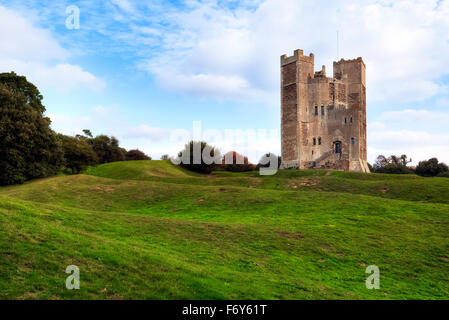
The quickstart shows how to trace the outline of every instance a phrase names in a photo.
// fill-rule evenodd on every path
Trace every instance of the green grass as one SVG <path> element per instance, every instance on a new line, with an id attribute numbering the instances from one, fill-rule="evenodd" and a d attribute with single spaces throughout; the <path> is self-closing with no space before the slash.
<path id="1" fill-rule="evenodd" d="M 165 161 L 138 161 L 108 164 L 90 168 L 84 175 L 56 177 L 34 181 L 18 186 L 0 188 L 0 298 L 7 299 L 449 299 L 449 178 L 422 178 L 411 175 L 381 175 L 323 171 L 281 171 L 275 176 L 260 176 L 255 172 L 245 173 L 217 172 L 209 176 L 194 174 L 176 167 Z M 65 267 L 74 264 L 81 269 L 81 291 L 65 290 Z M 379 265 L 381 276 L 381 290 L 368 290 L 365 286 L 367 265 Z"/>

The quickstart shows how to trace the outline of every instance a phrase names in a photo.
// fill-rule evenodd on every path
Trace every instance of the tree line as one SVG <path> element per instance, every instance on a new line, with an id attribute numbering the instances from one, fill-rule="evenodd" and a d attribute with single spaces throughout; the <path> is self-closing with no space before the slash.
<path id="1" fill-rule="evenodd" d="M 12 72 L 0 74 L 0 185 L 20 184 L 28 180 L 52 176 L 65 169 L 74 174 L 79 173 L 91 165 L 101 164 L 118 161 L 135 160 L 152 160 L 149 156 L 137 149 L 128 151 L 120 146 L 117 138 L 104 135 L 93 136 L 91 130 L 85 129 L 81 134 L 70 136 L 56 133 L 50 128 L 51 120 L 45 116 L 45 108 L 42 103 L 43 98 L 36 86 L 23 77 Z M 229 152 L 222 157 L 218 149 L 209 145 L 205 142 L 198 142 L 190 141 L 178 155 L 187 154 L 193 157 L 194 149 L 199 149 L 202 153 L 206 148 L 211 156 L 222 160 L 209 163 L 203 159 L 198 163 L 194 162 L 192 158 L 180 164 L 187 169 L 206 174 L 216 170 L 224 170 L 238 172 L 257 170 L 262 167 L 268 167 L 267 159 L 278 159 L 278 167 L 281 163 L 281 158 L 271 153 L 264 155 L 257 165 L 251 164 L 246 157 L 234 151 Z M 415 173 L 422 176 L 431 177 L 437 176 L 444 177 L 449 177 L 449 170 L 447 165 L 440 162 L 435 158 L 420 162 L 416 168 L 408 166 L 411 161 L 406 155 L 386 157 L 380 154 L 373 166 L 369 165 L 371 172 L 402 174 Z M 163 155 L 161 160 L 169 160 L 169 155 Z"/>
<path id="2" fill-rule="evenodd" d="M 50 128 L 51 120 L 44 115 L 46 109 L 42 103 L 43 97 L 35 85 L 30 82 L 25 77 L 12 73 L 0 73 L 0 185 L 20 184 L 28 180 L 51 176 L 56 174 L 65 168 L 74 173 L 79 173 L 89 165 L 128 160 L 146 160 L 151 158 L 138 150 L 127 151 L 119 146 L 119 141 L 114 137 L 110 137 L 105 135 L 93 136 L 90 130 L 84 130 L 82 135 L 78 135 L 74 137 L 56 133 Z"/>
<path id="3" fill-rule="evenodd" d="M 445 163 L 439 162 L 437 158 L 433 158 L 424 161 L 420 161 L 416 167 L 411 167 L 407 165 L 413 161 L 405 155 L 398 156 L 394 155 L 387 157 L 383 155 L 379 155 L 376 160 L 373 166 L 369 165 L 371 172 L 375 173 L 398 174 L 416 174 L 425 177 L 449 177 L 449 168 Z"/>

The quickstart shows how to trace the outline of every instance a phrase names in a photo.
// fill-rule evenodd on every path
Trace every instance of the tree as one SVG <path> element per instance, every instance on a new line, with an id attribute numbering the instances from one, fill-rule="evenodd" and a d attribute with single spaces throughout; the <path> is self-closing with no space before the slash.
<path id="1" fill-rule="evenodd" d="M 444 163 L 439 163 L 438 159 L 436 158 L 431 158 L 430 160 L 424 161 L 419 162 L 419 163 L 415 171 L 418 175 L 429 177 L 440 176 L 445 176 L 445 175 L 449 170 L 448 166 Z"/>
<path id="2" fill-rule="evenodd" d="M 109 137 L 105 135 L 101 135 L 94 138 L 88 140 L 97 156 L 100 164 L 119 161 L 124 161 L 126 154 L 126 150 L 119 147 L 119 141 L 114 137 Z"/>
<path id="3" fill-rule="evenodd" d="M 388 163 L 388 159 L 383 155 L 379 155 L 376 159 L 375 163 L 373 167 L 374 169 L 378 168 L 382 168 L 386 166 Z"/>
<path id="4" fill-rule="evenodd" d="M 151 157 L 148 156 L 143 152 L 137 149 L 133 150 L 131 150 L 127 151 L 126 155 L 126 159 L 127 161 L 140 160 L 152 160 Z"/>
<path id="5" fill-rule="evenodd" d="M 89 138 L 93 138 L 92 132 L 88 129 L 84 129 L 83 132 L 85 136 Z"/>
<path id="6" fill-rule="evenodd" d="M 73 174 L 77 174 L 86 169 L 89 165 L 93 165 L 98 162 L 98 158 L 96 154 L 93 150 L 91 146 L 85 139 L 74 137 L 67 136 L 60 134 L 58 136 L 61 141 L 64 152 L 64 160 L 65 167 L 71 170 Z"/>
<path id="7" fill-rule="evenodd" d="M 217 166 L 221 161 L 221 156 L 220 152 L 216 148 L 209 145 L 205 142 L 190 141 L 188 144 L 186 144 L 183 150 L 179 152 L 178 157 L 178 163 L 183 167 L 191 171 L 208 174 L 212 172 Z"/>
<path id="8" fill-rule="evenodd" d="M 45 108 L 41 103 L 42 97 L 37 88 L 23 77 L 18 76 L 14 73 L 8 73 L 0 75 L 0 185 L 6 185 L 22 183 L 27 180 L 54 175 L 59 171 L 63 162 L 63 153 L 61 145 L 56 135 L 50 128 L 51 120 L 43 115 Z"/>
<path id="9" fill-rule="evenodd" d="M 408 159 L 407 155 L 401 155 L 400 157 L 393 155 L 387 158 L 383 155 L 379 155 L 376 160 L 372 170 L 372 172 L 378 173 L 401 174 L 406 174 L 413 173 L 412 169 L 411 169 L 406 165 L 412 161 Z"/>
<path id="10" fill-rule="evenodd" d="M 401 155 L 401 157 L 399 159 L 400 163 L 404 166 L 407 166 L 410 162 L 411 164 L 412 160 L 410 157 L 409 161 L 407 155 L 403 154 L 405 155 Z"/>
<path id="11" fill-rule="evenodd" d="M 42 104 L 43 97 L 40 93 L 37 87 L 33 84 L 27 81 L 26 77 L 22 76 L 18 76 L 16 73 L 13 72 L 9 73 L 0 73 L 0 82 L 7 86 L 13 93 L 21 93 L 26 99 L 26 103 L 34 110 L 42 114 L 45 112 L 45 108 Z"/>

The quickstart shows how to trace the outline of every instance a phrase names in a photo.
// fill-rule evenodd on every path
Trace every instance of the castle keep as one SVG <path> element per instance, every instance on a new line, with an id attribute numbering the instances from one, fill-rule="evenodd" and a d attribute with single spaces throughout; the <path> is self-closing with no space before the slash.
<path id="1" fill-rule="evenodd" d="M 369 172 L 367 161 L 366 122 L 366 85 L 365 78 L 366 68 L 362 58 L 351 60 L 342 60 L 333 63 L 333 78 L 326 77 L 325 65 L 321 71 L 314 72 L 314 55 L 304 56 L 302 50 L 296 50 L 292 56 L 281 55 L 281 98 L 282 168 L 316 169 L 330 169 L 365 172 Z"/>

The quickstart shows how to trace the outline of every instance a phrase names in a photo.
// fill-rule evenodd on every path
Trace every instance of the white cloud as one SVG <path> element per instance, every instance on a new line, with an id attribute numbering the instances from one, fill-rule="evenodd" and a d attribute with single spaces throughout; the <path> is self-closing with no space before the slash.
<path id="1" fill-rule="evenodd" d="M 253 98 L 259 96 L 255 92 L 265 92 L 274 95 L 278 94 L 279 80 L 279 56 L 285 53 L 290 55 L 296 47 L 315 54 L 317 68 L 326 63 L 329 70 L 336 57 L 336 30 L 340 35 L 340 55 L 346 58 L 363 57 L 367 65 L 368 97 L 370 101 L 385 100 L 413 101 L 426 99 L 440 93 L 445 89 L 436 79 L 449 73 L 449 2 L 434 0 L 365 1 L 347 0 L 332 1 L 266 0 L 255 9 L 242 7 L 234 10 L 218 5 L 216 1 L 192 2 L 190 10 L 176 11 L 169 10 L 162 19 L 173 28 L 163 33 L 161 54 L 150 58 L 146 68 L 157 77 L 162 85 L 173 90 L 222 98 L 220 90 L 223 80 L 227 78 L 224 93 L 228 98 Z M 198 76 L 212 81 L 199 81 Z M 236 81 L 233 86 L 228 83 Z M 174 78 L 174 82 L 166 81 Z"/>
<path id="2" fill-rule="evenodd" d="M 417 110 L 409 109 L 404 110 L 385 112 L 380 115 L 380 120 L 384 122 L 389 122 L 397 124 L 399 123 L 407 125 L 409 127 L 414 127 L 417 125 L 427 125 L 434 126 L 438 124 L 442 124 L 446 125 L 449 118 L 449 113 L 438 112 L 430 111 L 423 109 Z"/>
<path id="3" fill-rule="evenodd" d="M 169 69 L 153 69 L 157 76 L 159 84 L 176 92 L 182 92 L 196 96 L 202 96 L 205 91 L 217 98 L 222 99 L 231 99 L 254 98 L 264 96 L 263 92 L 251 87 L 246 79 L 237 76 L 217 74 L 179 74 L 176 70 L 168 68 Z"/>
<path id="4" fill-rule="evenodd" d="M 441 98 L 436 101 L 436 105 L 442 107 L 449 107 L 449 98 Z"/>
<path id="5" fill-rule="evenodd" d="M 100 115 L 104 115 L 108 113 L 108 109 L 105 107 L 100 105 L 98 106 L 97 106 L 92 109 L 95 114 Z"/>
<path id="6" fill-rule="evenodd" d="M 432 134 L 424 131 L 402 130 L 390 130 L 382 131 L 372 130 L 368 125 L 368 161 L 374 162 L 375 158 L 380 154 L 387 155 L 385 156 L 406 154 L 413 159 L 413 164 L 417 164 L 419 161 L 426 160 L 433 157 L 437 157 L 441 161 L 449 163 L 449 135 L 445 134 Z"/>
<path id="7" fill-rule="evenodd" d="M 57 132 L 69 135 L 73 135 L 80 134 L 82 130 L 88 128 L 92 123 L 92 118 L 85 116 L 84 117 L 78 116 L 71 116 L 59 114 L 54 114 L 50 113 L 45 116 L 50 118 L 52 122 L 51 126 L 53 130 Z"/>
<path id="8" fill-rule="evenodd" d="M 79 87 L 88 88 L 95 91 L 102 91 L 105 87 L 105 83 L 90 73 L 84 70 L 80 66 L 69 64 L 66 61 L 70 55 L 66 49 L 62 48 L 58 42 L 53 37 L 50 32 L 34 25 L 30 18 L 0 5 L 0 72 L 7 72 L 14 71 L 20 75 L 24 75 L 39 87 L 54 87 L 63 90 L 68 90 Z"/>
<path id="9" fill-rule="evenodd" d="M 134 13 L 135 11 L 133 5 L 127 0 L 111 0 L 112 3 L 117 6 L 122 10 L 128 13 Z"/>
<path id="10" fill-rule="evenodd" d="M 147 125 L 141 125 L 137 127 L 130 129 L 128 133 L 124 136 L 127 138 L 138 139 L 149 139 L 153 141 L 169 140 L 172 130 L 168 129 L 159 128 L 151 127 Z"/>
<path id="11" fill-rule="evenodd" d="M 28 19 L 16 12 L 0 6 L 0 37 L 2 45 L 0 52 L 0 57 L 3 59 L 7 57 L 13 57 L 19 60 L 26 60 L 31 59 L 41 61 L 51 59 L 63 59 L 68 57 L 69 53 L 54 40 L 49 31 L 34 27 Z"/>
<path id="12" fill-rule="evenodd" d="M 406 154 L 412 157 L 414 163 L 434 157 L 449 163 L 449 136 L 446 129 L 449 118 L 449 113 L 425 110 L 425 109 L 416 110 L 410 109 L 405 110 L 385 112 L 380 115 L 378 121 L 369 123 L 367 128 L 368 134 L 368 160 L 373 162 L 379 154 L 389 156 L 393 154 L 397 155 Z"/>

